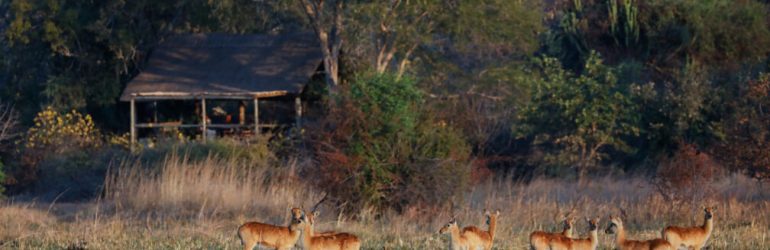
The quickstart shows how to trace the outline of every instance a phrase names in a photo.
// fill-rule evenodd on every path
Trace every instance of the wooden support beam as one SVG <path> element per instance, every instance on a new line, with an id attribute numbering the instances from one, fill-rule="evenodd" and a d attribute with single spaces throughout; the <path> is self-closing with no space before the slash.
<path id="1" fill-rule="evenodd" d="M 150 92 L 134 93 L 130 95 L 137 100 L 144 100 L 148 101 L 153 100 L 191 100 L 200 98 L 230 100 L 250 100 L 254 98 L 266 98 L 282 96 L 290 94 L 288 91 L 267 91 L 265 92 L 241 92 L 237 93 L 225 92 L 198 92 L 194 93 L 188 92 Z"/>
<path id="2" fill-rule="evenodd" d="M 132 151 L 135 150 L 137 138 L 136 123 L 136 117 L 135 98 L 132 97 L 130 101 L 130 148 Z"/>
<path id="3" fill-rule="evenodd" d="M 207 117 L 206 100 L 205 98 L 201 98 L 201 121 L 202 135 L 201 137 L 204 144 L 207 140 Z"/>
<path id="4" fill-rule="evenodd" d="M 245 101 L 239 101 L 239 116 L 238 121 L 239 119 L 239 125 L 243 125 L 245 124 L 246 114 L 246 105 Z"/>
<path id="5" fill-rule="evenodd" d="M 302 109 L 302 106 L 301 99 L 298 95 L 296 98 L 295 96 L 295 104 L 296 116 L 295 125 L 297 128 L 301 128 Z"/>
<path id="6" fill-rule="evenodd" d="M 254 124 L 255 134 L 259 134 L 261 133 L 260 129 L 259 120 L 259 100 L 258 98 L 254 98 L 253 100 L 254 112 Z"/>
<path id="7" fill-rule="evenodd" d="M 138 123 L 134 126 L 137 128 L 200 128 L 202 124 L 190 124 L 170 123 Z M 206 125 L 209 126 L 211 125 Z"/>

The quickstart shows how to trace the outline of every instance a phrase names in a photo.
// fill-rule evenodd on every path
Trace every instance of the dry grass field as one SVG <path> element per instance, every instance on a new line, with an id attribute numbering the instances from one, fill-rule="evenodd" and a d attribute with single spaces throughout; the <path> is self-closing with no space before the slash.
<path id="1" fill-rule="evenodd" d="M 106 183 L 103 198 L 85 203 L 50 203 L 6 201 L 0 208 L 0 249 L 239 249 L 240 244 L 235 230 L 241 223 L 252 220 L 285 225 L 288 221 L 288 208 L 295 206 L 311 207 L 322 196 L 295 179 L 291 165 L 277 170 L 250 170 L 242 164 L 212 160 L 195 163 L 170 157 L 159 171 L 150 172 L 141 166 L 128 165 L 114 168 Z M 625 222 L 629 237 L 636 239 L 659 237 L 661 229 L 669 224 L 686 225 L 701 224 L 704 219 L 700 205 L 714 205 L 718 207 L 715 217 L 715 229 L 707 249 L 770 249 L 770 194 L 767 187 L 741 176 L 730 176 L 713 185 L 709 200 L 677 203 L 665 202 L 653 187 L 642 179 L 597 178 L 584 185 L 554 180 L 536 180 L 527 184 L 504 181 L 476 185 L 463 199 L 465 203 L 433 211 L 414 209 L 401 214 L 386 214 L 375 219 L 369 211 L 356 211 L 358 219 L 350 220 L 328 205 L 321 205 L 320 230 L 343 230 L 357 234 L 362 238 L 364 249 L 443 249 L 447 247 L 448 236 L 437 234 L 437 230 L 455 214 L 461 226 L 474 225 L 484 227 L 483 208 L 499 209 L 501 213 L 494 249 L 528 249 L 528 234 L 534 230 L 558 231 L 560 227 L 559 217 L 574 207 L 576 216 L 601 216 L 600 249 L 613 249 L 613 238 L 603 233 L 609 215 L 625 212 Z M 581 219 L 577 225 L 578 233 L 583 237 L 587 232 L 587 223 Z"/>

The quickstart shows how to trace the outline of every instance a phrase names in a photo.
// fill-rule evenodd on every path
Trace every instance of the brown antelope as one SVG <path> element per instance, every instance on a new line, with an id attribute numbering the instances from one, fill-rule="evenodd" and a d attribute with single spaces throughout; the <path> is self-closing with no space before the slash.
<path id="1" fill-rule="evenodd" d="M 495 233 L 497 218 L 499 215 L 499 211 L 497 211 L 493 214 L 485 210 L 486 223 L 488 226 L 488 230 L 486 231 L 474 226 L 468 226 L 462 229 L 460 233 L 468 239 L 471 249 L 484 249 L 488 250 L 492 248 Z"/>
<path id="2" fill-rule="evenodd" d="M 292 208 L 291 211 L 292 217 L 290 225 L 285 227 L 266 224 L 258 222 L 248 222 L 239 227 L 238 231 L 238 235 L 241 241 L 244 250 L 252 250 L 256 245 L 260 245 L 278 250 L 291 249 L 297 242 L 301 233 L 301 227 L 303 222 L 304 212 L 299 208 Z"/>
<path id="3" fill-rule="evenodd" d="M 570 217 L 566 217 L 563 222 L 564 230 L 560 233 L 549 233 L 541 231 L 536 231 L 530 234 L 530 248 L 533 250 L 538 250 L 549 249 L 550 242 L 555 241 L 563 241 L 573 237 L 574 218 Z"/>
<path id="4" fill-rule="evenodd" d="M 355 250 L 360 249 L 361 245 L 361 242 L 358 237 L 352 234 L 346 233 L 325 232 L 323 235 L 316 235 L 314 232 L 315 219 L 319 214 L 316 210 L 314 212 L 305 216 L 302 232 L 302 245 L 303 249 L 318 250 L 324 249 Z"/>
<path id="5" fill-rule="evenodd" d="M 472 249 L 484 249 L 489 250 L 492 248 L 495 234 L 497 219 L 499 216 L 499 210 L 494 213 L 489 213 L 491 212 L 485 210 L 486 223 L 488 226 L 488 230 L 484 231 L 474 226 L 469 226 L 462 229 L 461 234 L 465 234 L 467 238 L 471 239 L 471 245 Z"/>
<path id="6" fill-rule="evenodd" d="M 717 209 L 714 207 L 704 207 L 705 216 L 703 225 L 694 227 L 682 227 L 670 226 L 664 229 L 662 233 L 664 239 L 671 243 L 673 246 L 678 247 L 684 246 L 688 248 L 693 248 L 697 250 L 701 249 L 709 238 L 713 230 L 713 212 Z"/>
<path id="7" fill-rule="evenodd" d="M 499 210 L 497 210 L 493 213 L 488 212 L 490 211 L 485 211 L 485 216 L 487 219 L 488 230 L 485 232 L 482 232 L 486 235 L 480 238 L 482 239 L 489 239 L 484 242 L 484 249 L 489 250 L 491 250 L 493 245 L 495 234 L 497 221 L 500 214 Z"/>
<path id="8" fill-rule="evenodd" d="M 458 225 L 456 220 L 453 217 L 448 223 L 439 230 L 440 234 L 450 234 L 450 240 L 449 249 L 456 250 L 467 250 L 472 249 L 471 246 L 475 245 L 472 241 L 476 238 L 472 236 L 474 239 L 471 238 L 463 232 L 461 232 Z"/>
<path id="9" fill-rule="evenodd" d="M 598 246 L 598 237 L 599 219 L 598 217 L 594 219 L 585 218 L 589 225 L 589 234 L 588 238 L 578 239 L 574 239 L 563 236 L 559 236 L 559 239 L 549 242 L 549 249 L 558 249 L 581 250 L 595 250 Z"/>
<path id="10" fill-rule="evenodd" d="M 605 231 L 605 233 L 610 234 L 616 234 L 616 242 L 618 249 L 623 250 L 672 250 L 676 249 L 667 241 L 662 239 L 655 239 L 642 241 L 630 240 L 626 240 L 626 235 L 623 224 L 621 219 L 617 217 L 610 216 L 610 222 L 609 226 Z"/>

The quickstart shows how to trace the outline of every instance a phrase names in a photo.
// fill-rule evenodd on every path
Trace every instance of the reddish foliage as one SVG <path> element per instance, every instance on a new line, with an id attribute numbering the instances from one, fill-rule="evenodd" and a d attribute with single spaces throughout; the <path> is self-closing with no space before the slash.
<path id="1" fill-rule="evenodd" d="M 490 162 L 495 160 L 491 158 L 480 158 L 474 159 L 471 163 L 472 168 L 471 171 L 471 184 L 477 184 L 485 181 L 490 178 L 493 174 L 489 167 Z"/>
<path id="2" fill-rule="evenodd" d="M 316 119 L 316 123 L 308 125 L 308 135 L 310 140 L 318 162 L 318 168 L 314 170 L 310 170 L 306 175 L 314 184 L 330 194 L 334 197 L 340 197 L 357 199 L 359 197 L 354 197 L 355 182 L 354 178 L 359 169 L 361 159 L 347 154 L 343 149 L 351 143 L 349 139 L 356 128 L 363 119 L 363 115 L 348 102 L 342 102 L 341 106 L 331 105 L 326 111 L 325 117 L 321 119 Z"/>
<path id="3" fill-rule="evenodd" d="M 770 108 L 770 75 L 764 75 L 757 80 L 749 81 L 742 97 L 730 104 L 735 111 L 726 124 L 726 138 L 722 143 L 714 147 L 712 152 L 733 171 L 740 172 L 759 180 L 770 180 L 770 126 L 770 110 L 765 110 Z"/>
<path id="4" fill-rule="evenodd" d="M 711 156 L 704 152 L 699 151 L 694 145 L 690 144 L 682 143 L 679 148 L 672 157 L 663 160 L 659 166 L 656 179 L 655 184 L 661 194 L 668 200 L 688 201 L 693 202 L 706 198 L 712 189 L 710 184 L 720 176 L 722 169 L 718 163 L 713 160 Z"/>

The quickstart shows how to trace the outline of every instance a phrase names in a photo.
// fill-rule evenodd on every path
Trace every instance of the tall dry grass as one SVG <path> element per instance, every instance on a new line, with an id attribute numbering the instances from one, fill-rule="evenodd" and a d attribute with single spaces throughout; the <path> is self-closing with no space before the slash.
<path id="1" fill-rule="evenodd" d="M 163 161 L 157 169 L 137 164 L 124 164 L 111 170 L 105 182 L 104 195 L 106 201 L 129 211 L 160 214 L 178 217 L 231 217 L 237 215 L 262 215 L 268 218 L 272 215 L 282 215 L 289 208 L 309 203 L 319 195 L 299 180 L 295 174 L 296 165 L 276 167 L 254 166 L 245 162 L 212 157 L 199 161 L 191 161 L 186 157 L 173 154 Z"/>
<path id="2" fill-rule="evenodd" d="M 311 207 L 321 197 L 295 177 L 293 165 L 269 168 L 255 168 L 244 164 L 211 158 L 194 162 L 172 155 L 159 168 L 152 169 L 136 164 L 127 164 L 113 169 L 106 183 L 104 198 L 86 204 L 34 204 L 9 202 L 0 208 L 0 248 L 29 249 L 86 247 L 91 249 L 234 249 L 240 246 L 234 231 L 243 221 L 254 220 L 277 224 L 287 224 L 289 206 Z M 364 249 L 446 249 L 447 238 L 435 232 L 454 215 L 462 226 L 474 225 L 484 228 L 483 208 L 500 209 L 501 213 L 495 244 L 495 249 L 527 249 L 527 235 L 534 230 L 558 231 L 560 215 L 574 208 L 577 216 L 601 216 L 605 221 L 608 214 L 624 214 L 629 237 L 640 239 L 659 237 L 660 230 L 668 224 L 693 225 L 702 223 L 701 205 L 718 205 L 715 230 L 708 249 L 767 249 L 770 244 L 767 231 L 770 227 L 770 194 L 766 187 L 742 176 L 731 176 L 714 183 L 709 200 L 692 203 L 668 202 L 646 180 L 639 178 L 596 178 L 586 184 L 542 179 L 526 183 L 498 180 L 477 185 L 466 193 L 461 203 L 437 209 L 411 208 L 400 214 L 386 213 L 376 217 L 369 211 L 357 211 L 356 221 L 346 217 L 343 212 L 328 204 L 322 205 L 319 230 L 339 230 L 358 234 L 364 240 Z M 600 233 L 600 249 L 612 249 L 613 237 Z M 577 224 L 578 233 L 585 236 L 587 224 L 583 220 Z"/>

